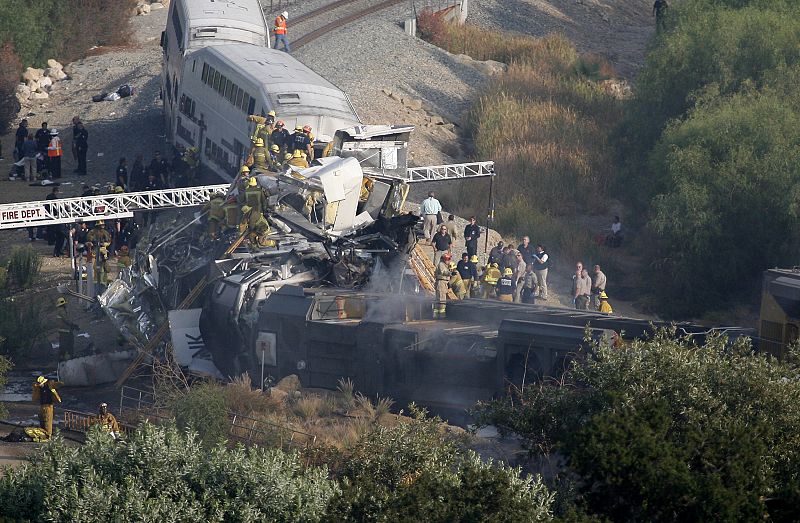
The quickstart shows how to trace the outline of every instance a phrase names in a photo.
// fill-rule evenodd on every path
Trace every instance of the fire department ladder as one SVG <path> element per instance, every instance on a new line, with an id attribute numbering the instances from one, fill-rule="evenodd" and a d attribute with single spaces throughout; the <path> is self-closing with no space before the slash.
<path id="1" fill-rule="evenodd" d="M 106 219 L 131 218 L 134 211 L 142 211 L 199 206 L 209 201 L 212 194 L 217 191 L 227 193 L 230 184 L 211 185 L 141 192 L 102 195 L 39 201 L 0 204 L 0 230 L 36 226 L 40 226 Z"/>
<path id="2" fill-rule="evenodd" d="M 435 267 L 432 262 L 419 243 L 417 243 L 409 258 L 409 265 L 412 269 L 420 282 L 421 286 L 430 293 L 435 293 Z M 448 289 L 448 299 L 458 299 L 451 289 Z"/>

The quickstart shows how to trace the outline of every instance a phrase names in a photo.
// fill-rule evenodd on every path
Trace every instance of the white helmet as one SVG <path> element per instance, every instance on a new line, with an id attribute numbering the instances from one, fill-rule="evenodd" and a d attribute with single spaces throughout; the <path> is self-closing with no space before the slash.
<path id="1" fill-rule="evenodd" d="M 288 13 L 287 11 L 283 11 L 281 14 L 282 17 L 288 20 Z"/>

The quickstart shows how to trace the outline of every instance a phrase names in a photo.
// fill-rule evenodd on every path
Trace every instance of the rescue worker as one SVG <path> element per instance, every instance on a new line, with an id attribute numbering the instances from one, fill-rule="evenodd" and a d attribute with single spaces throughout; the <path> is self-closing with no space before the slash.
<path id="1" fill-rule="evenodd" d="M 469 260 L 469 256 L 466 252 L 462 254 L 462 259 L 458 262 L 457 267 L 460 277 L 464 283 L 467 293 L 471 289 L 472 283 L 477 275 L 473 275 L 471 266 Z"/>
<path id="2" fill-rule="evenodd" d="M 243 201 L 244 192 L 249 185 L 250 169 L 247 165 L 243 165 L 240 170 L 239 177 L 237 181 L 237 186 L 241 201 Z"/>
<path id="3" fill-rule="evenodd" d="M 461 277 L 456 264 L 451 262 L 450 264 L 451 274 L 449 285 L 450 288 L 459 300 L 464 300 L 467 296 L 467 288 L 464 281 Z"/>
<path id="4" fill-rule="evenodd" d="M 67 301 L 65 297 L 59 296 L 56 301 L 57 314 L 60 324 L 58 331 L 59 341 L 59 356 L 62 361 L 68 359 L 74 352 L 74 339 L 75 333 L 79 326 L 71 320 L 67 306 Z"/>
<path id="5" fill-rule="evenodd" d="M 521 299 L 522 303 L 532 304 L 535 303 L 535 299 L 537 288 L 537 281 L 532 262 L 531 264 L 527 264 L 521 280 L 522 284 Z"/>
<path id="6" fill-rule="evenodd" d="M 613 310 L 611 305 L 608 300 L 608 297 L 605 291 L 600 292 L 600 303 L 599 312 L 605 314 L 613 314 Z"/>
<path id="7" fill-rule="evenodd" d="M 225 201 L 224 195 L 220 192 L 215 192 L 212 196 L 210 200 L 206 205 L 206 210 L 208 211 L 207 224 L 207 232 L 212 240 L 217 238 L 219 233 L 222 229 L 221 225 L 225 219 L 225 212 L 223 208 Z"/>
<path id="8" fill-rule="evenodd" d="M 61 399 L 55 388 L 55 384 L 44 376 L 39 376 L 33 386 L 33 392 L 32 396 L 35 402 L 37 398 L 40 404 L 40 426 L 45 432 L 49 440 L 52 436 L 53 428 L 54 403 L 61 403 Z"/>
<path id="9" fill-rule="evenodd" d="M 264 145 L 264 140 L 260 137 L 255 139 L 254 146 L 253 155 L 254 165 L 256 169 L 262 172 L 266 172 L 269 168 L 267 157 L 267 151 Z"/>
<path id="10" fill-rule="evenodd" d="M 367 202 L 371 194 L 374 187 L 374 182 L 372 179 L 365 176 L 363 177 L 359 197 L 359 202 Z"/>
<path id="11" fill-rule="evenodd" d="M 289 146 L 290 152 L 300 151 L 304 152 L 307 158 L 313 158 L 313 152 L 311 146 L 311 141 L 308 135 L 303 130 L 303 126 L 297 125 L 294 132 L 290 137 Z"/>
<path id="12" fill-rule="evenodd" d="M 130 256 L 129 249 L 127 245 L 122 245 L 117 256 L 117 260 L 118 268 L 121 270 L 125 268 L 130 268 L 132 264 L 132 260 Z"/>
<path id="13" fill-rule="evenodd" d="M 252 248 L 256 249 L 262 247 L 273 246 L 275 241 L 266 239 L 271 230 L 269 224 L 264 215 L 255 211 L 252 207 L 245 205 L 242 209 L 243 218 L 239 226 L 240 233 L 247 234 L 247 238 Z"/>
<path id="14" fill-rule="evenodd" d="M 283 50 L 288 53 L 290 52 L 290 46 L 287 38 L 288 30 L 287 28 L 288 12 L 284 11 L 276 17 L 273 32 L 275 36 L 275 42 L 273 48 L 277 50 L 279 42 L 283 44 Z"/>
<path id="15" fill-rule="evenodd" d="M 230 196 L 222 206 L 224 217 L 224 225 L 225 229 L 230 229 L 237 228 L 240 223 L 240 208 L 239 204 L 234 196 Z"/>
<path id="16" fill-rule="evenodd" d="M 94 248 L 94 280 L 96 284 L 105 284 L 109 273 L 109 269 L 107 261 L 108 257 L 108 248 L 112 241 L 112 237 L 105 227 L 105 221 L 99 220 L 87 236 L 88 241 L 91 242 Z"/>
<path id="17" fill-rule="evenodd" d="M 451 257 L 449 253 L 445 253 L 441 257 L 440 261 L 436 267 L 435 274 L 436 285 L 435 290 L 435 300 L 433 311 L 433 319 L 441 319 L 445 317 L 446 311 L 447 292 L 448 292 L 451 275 L 450 264 Z"/>
<path id="18" fill-rule="evenodd" d="M 497 296 L 500 301 L 511 302 L 513 301 L 513 296 L 516 289 L 516 282 L 514 276 L 514 270 L 509 267 L 504 269 L 503 275 L 499 279 L 497 285 Z"/>
<path id="19" fill-rule="evenodd" d="M 293 154 L 288 152 L 284 155 L 284 159 L 282 165 L 282 170 L 285 170 L 284 171 L 288 169 L 290 165 L 289 162 L 293 158 Z"/>
<path id="20" fill-rule="evenodd" d="M 288 147 L 290 136 L 290 134 L 286 128 L 285 130 L 285 125 L 282 120 L 278 120 L 275 125 L 275 129 L 271 132 L 270 139 L 271 144 L 279 146 L 280 152 L 285 153 Z"/>
<path id="21" fill-rule="evenodd" d="M 270 145 L 269 155 L 267 159 L 269 170 L 273 172 L 277 172 L 281 170 L 280 154 L 280 148 L 277 144 Z"/>
<path id="22" fill-rule="evenodd" d="M 185 162 L 188 168 L 186 175 L 187 175 L 187 182 L 189 186 L 194 185 L 194 181 L 196 177 L 197 169 L 199 165 L 199 157 L 198 155 L 199 151 L 197 147 L 190 147 L 186 149 L 184 157 Z"/>
<path id="23" fill-rule="evenodd" d="M 312 133 L 312 129 L 310 125 L 304 125 L 302 129 L 304 134 L 308 137 L 309 141 L 309 145 L 308 158 L 309 162 L 313 161 L 315 156 L 314 151 L 314 136 Z"/>
<path id="24" fill-rule="evenodd" d="M 270 110 L 267 115 L 265 124 L 270 127 L 270 131 L 274 127 L 276 119 L 276 113 L 274 110 Z"/>
<path id="25" fill-rule="evenodd" d="M 50 141 L 47 150 L 50 177 L 53 179 L 57 179 L 61 177 L 61 170 L 62 148 L 61 140 L 57 129 L 52 129 L 50 132 Z"/>
<path id="26" fill-rule="evenodd" d="M 480 296 L 480 280 L 478 272 L 478 266 L 479 260 L 477 255 L 472 255 L 469 260 L 470 273 L 472 276 L 472 281 L 470 291 L 470 297 L 476 298 Z"/>
<path id="27" fill-rule="evenodd" d="M 258 115 L 248 115 L 247 121 L 256 123 L 256 126 L 252 135 L 251 136 L 251 142 L 253 146 L 256 146 L 256 142 L 258 138 L 261 138 L 265 145 L 269 140 L 273 129 L 273 125 L 268 118 Z M 274 110 L 270 112 L 274 115 Z M 274 117 L 272 121 L 274 122 Z"/>
<path id="28" fill-rule="evenodd" d="M 483 299 L 487 299 L 494 298 L 495 296 L 496 287 L 501 276 L 498 263 L 491 263 L 484 272 L 483 285 Z"/>
<path id="29" fill-rule="evenodd" d="M 100 403 L 99 408 L 97 423 L 115 439 L 121 439 L 121 433 L 119 425 L 114 415 L 109 412 L 107 403 Z"/>
<path id="30" fill-rule="evenodd" d="M 244 203 L 258 213 L 263 214 L 267 209 L 267 200 L 263 190 L 258 184 L 258 179 L 254 176 L 249 179 L 248 187 L 245 191 L 244 199 Z"/>
<path id="31" fill-rule="evenodd" d="M 287 165 L 299 168 L 308 168 L 309 164 L 304 154 L 301 150 L 296 150 L 292 153 L 292 157 L 287 161 Z"/>

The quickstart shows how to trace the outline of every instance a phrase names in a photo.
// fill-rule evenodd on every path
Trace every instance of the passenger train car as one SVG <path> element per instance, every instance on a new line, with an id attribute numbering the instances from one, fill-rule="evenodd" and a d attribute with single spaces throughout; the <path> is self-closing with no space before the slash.
<path id="1" fill-rule="evenodd" d="M 233 179 L 249 149 L 252 126 L 246 119 L 249 114 L 265 115 L 273 109 L 290 131 L 297 125 L 311 125 L 318 140 L 333 137 L 337 130 L 359 124 L 360 120 L 345 93 L 289 55 L 269 49 L 269 29 L 258 0 L 173 0 L 161 42 L 164 53 L 162 91 L 168 140 L 176 146 L 197 147 L 202 164 L 226 180 Z"/>

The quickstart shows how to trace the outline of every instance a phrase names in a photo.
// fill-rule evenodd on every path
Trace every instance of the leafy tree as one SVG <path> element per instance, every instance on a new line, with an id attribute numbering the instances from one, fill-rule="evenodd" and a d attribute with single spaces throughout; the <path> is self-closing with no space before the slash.
<path id="1" fill-rule="evenodd" d="M 566 459 L 561 477 L 575 477 L 576 503 L 591 513 L 617 521 L 751 521 L 759 519 L 798 520 L 800 461 L 800 369 L 795 361 L 780 363 L 770 357 L 753 353 L 747 340 L 737 340 L 730 345 L 723 336 L 711 337 L 702 348 L 661 331 L 651 341 L 638 341 L 620 348 L 596 346 L 596 358 L 574 363 L 562 381 L 530 387 L 515 397 L 480 405 L 476 411 L 482 423 L 496 424 L 502 432 L 520 434 L 533 454 L 549 453 Z"/>
<path id="2" fill-rule="evenodd" d="M 75 522 L 140 521 L 176 522 L 181 521 L 235 522 L 239 521 L 310 522 L 319 520 L 329 499 L 337 490 L 325 468 L 305 468 L 296 454 L 288 454 L 278 450 L 228 448 L 220 445 L 207 450 L 194 433 L 181 433 L 174 427 L 157 427 L 144 422 L 125 445 L 116 442 L 101 430 L 92 430 L 84 447 L 70 448 L 58 437 L 44 447 L 43 452 L 21 468 L 7 471 L 0 481 L 0 516 L 32 521 Z"/>
<path id="3" fill-rule="evenodd" d="M 186 391 L 175 394 L 171 403 L 177 425 L 184 430 L 196 431 L 204 442 L 209 445 L 215 445 L 224 441 L 227 437 L 230 425 L 223 387 L 211 382 L 204 382 L 195 385 Z"/>

